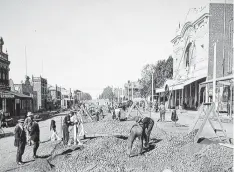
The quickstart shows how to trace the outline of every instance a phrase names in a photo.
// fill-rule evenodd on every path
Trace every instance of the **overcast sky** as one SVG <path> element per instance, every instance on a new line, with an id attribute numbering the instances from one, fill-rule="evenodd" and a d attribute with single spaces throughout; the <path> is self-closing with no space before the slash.
<path id="1" fill-rule="evenodd" d="M 4 52 L 7 48 L 10 62 L 10 78 L 13 79 L 14 83 L 18 83 L 25 78 L 26 73 L 25 52 L 25 46 L 26 46 L 28 70 L 28 76 L 42 76 L 48 79 L 48 83 L 53 85 L 57 84 L 66 88 L 79 89 L 90 93 L 94 98 L 100 93 L 104 87 L 110 85 L 122 87 L 127 80 L 137 80 L 140 76 L 142 67 L 148 63 L 155 63 L 160 59 L 166 59 L 170 55 L 172 50 L 170 41 L 174 38 L 176 27 L 178 27 L 180 21 L 184 21 L 189 8 L 203 5 L 205 0 L 113 0 L 10 0 L 0 0 L 0 34 L 3 38 L 5 43 L 4 48 Z"/>

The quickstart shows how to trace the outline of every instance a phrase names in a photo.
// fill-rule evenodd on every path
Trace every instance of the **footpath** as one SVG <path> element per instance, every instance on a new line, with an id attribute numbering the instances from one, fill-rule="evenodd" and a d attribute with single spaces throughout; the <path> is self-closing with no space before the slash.
<path id="1" fill-rule="evenodd" d="M 178 117 L 179 119 L 175 126 L 175 123 L 171 121 L 171 110 L 168 110 L 166 113 L 165 118 L 165 122 L 156 122 L 160 119 L 160 115 L 159 112 L 151 112 L 151 119 L 152 117 L 154 119 L 156 126 L 168 132 L 171 132 L 184 133 L 188 132 L 190 126 L 194 124 L 194 120 L 196 116 L 197 114 L 198 116 L 198 111 L 183 111 L 182 113 L 178 112 Z M 219 114 L 223 126 L 226 131 L 228 138 L 233 138 L 233 121 L 230 121 L 230 117 L 229 117 L 225 114 Z M 212 127 L 210 126 L 209 122 L 207 122 L 204 128 L 202 133 L 201 133 L 200 137 L 211 138 L 217 137 L 213 131 Z M 150 112 L 148 111 L 142 112 L 141 110 L 141 113 L 145 116 L 146 116 L 150 117 Z M 134 110 L 131 114 L 135 115 L 138 113 L 137 110 Z M 217 122 L 214 122 L 215 127 L 217 126 L 218 130 L 220 128 Z M 197 125 L 196 129 L 198 127 Z"/>
<path id="2" fill-rule="evenodd" d="M 0 171 L 13 171 L 15 170 L 19 167 L 16 163 L 16 152 L 17 148 L 14 145 L 14 131 L 15 127 L 10 127 L 8 128 L 3 128 L 4 131 L 6 135 L 5 137 L 0 139 L 0 160 L 1 164 L 0 167 Z M 62 130 L 61 129 L 61 120 L 64 115 L 62 114 L 58 114 L 50 119 L 44 120 L 46 121 L 41 121 L 39 122 L 40 132 L 40 143 L 41 141 L 38 151 L 38 156 L 48 156 L 54 148 L 58 142 L 59 141 L 51 142 L 50 139 L 51 134 L 50 129 L 50 125 L 51 119 L 55 120 L 56 122 L 56 128 L 59 136 L 61 137 Z M 30 162 L 34 161 L 33 156 L 33 146 L 26 146 L 24 155 L 22 160 L 25 162 L 25 165 L 30 164 Z"/>

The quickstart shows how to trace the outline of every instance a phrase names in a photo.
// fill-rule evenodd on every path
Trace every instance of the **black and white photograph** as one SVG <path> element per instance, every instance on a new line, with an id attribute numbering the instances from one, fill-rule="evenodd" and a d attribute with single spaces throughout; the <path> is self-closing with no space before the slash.
<path id="1" fill-rule="evenodd" d="M 233 141 L 234 133 L 233 119 L 234 115 L 234 73 L 233 0 L 0 0 L 0 139 L 0 172 L 234 172 L 234 145 Z"/>

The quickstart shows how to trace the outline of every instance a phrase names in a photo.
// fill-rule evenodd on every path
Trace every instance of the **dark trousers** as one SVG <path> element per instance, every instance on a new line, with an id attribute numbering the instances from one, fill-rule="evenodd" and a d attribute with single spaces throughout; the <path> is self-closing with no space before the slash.
<path id="1" fill-rule="evenodd" d="M 160 119 L 161 121 L 165 121 L 165 112 L 160 112 Z"/>
<path id="2" fill-rule="evenodd" d="M 36 153 L 39 146 L 39 141 L 35 141 L 37 142 L 34 142 L 33 153 L 34 156 L 36 156 Z"/>
<path id="3" fill-rule="evenodd" d="M 16 162 L 19 163 L 17 162 L 22 162 L 22 156 L 24 153 L 26 143 L 19 143 L 18 147 L 17 148 Z"/>
<path id="4" fill-rule="evenodd" d="M 145 138 L 144 136 L 145 140 L 145 144 L 148 148 L 149 144 L 149 141 L 151 132 L 154 125 L 154 121 L 152 120 L 151 119 L 149 123 L 147 128 L 146 126 L 144 130 L 144 134 Z"/>
<path id="5" fill-rule="evenodd" d="M 69 140 L 69 132 L 68 128 L 70 128 L 66 125 L 63 125 L 63 141 L 64 145 L 67 145 Z"/>

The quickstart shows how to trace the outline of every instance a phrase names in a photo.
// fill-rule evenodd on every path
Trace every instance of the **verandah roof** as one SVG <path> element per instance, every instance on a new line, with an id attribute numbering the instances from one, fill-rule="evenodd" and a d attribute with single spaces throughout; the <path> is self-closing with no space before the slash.
<path id="1" fill-rule="evenodd" d="M 1 90 L 0 93 L 0 97 L 3 98 L 19 98 L 26 99 L 30 99 L 33 98 L 29 96 L 24 94 L 10 91 L 5 90 Z"/>

